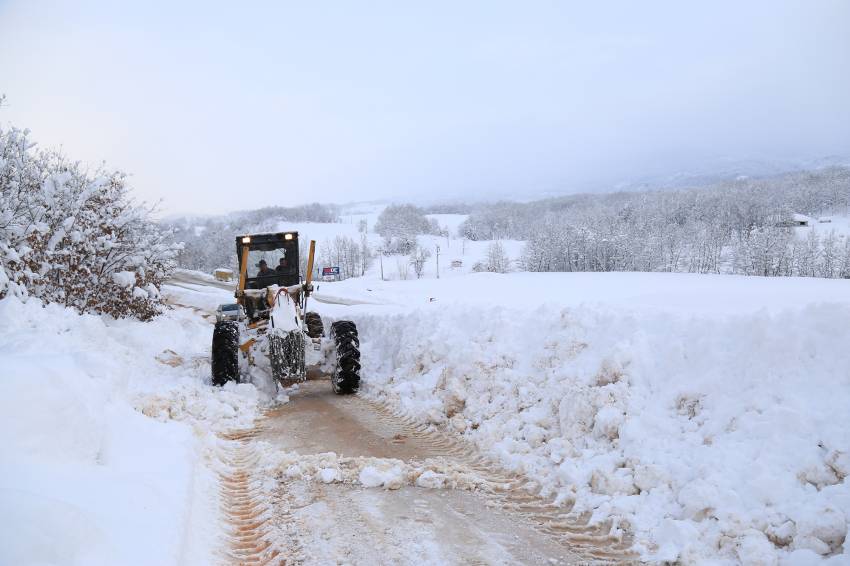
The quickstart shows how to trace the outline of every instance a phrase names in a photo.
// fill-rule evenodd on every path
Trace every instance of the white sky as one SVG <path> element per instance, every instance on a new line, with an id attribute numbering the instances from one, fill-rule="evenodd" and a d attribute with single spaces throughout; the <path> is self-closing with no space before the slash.
<path id="1" fill-rule="evenodd" d="M 0 121 L 30 128 L 42 146 L 62 146 L 71 157 L 127 170 L 141 200 L 164 200 L 164 211 L 208 213 L 270 205 L 432 197 L 462 199 L 581 190 L 647 174 L 678 171 L 717 158 L 796 159 L 850 153 L 850 0 L 712 2 L 416 2 L 135 2 L 0 0 L 0 92 L 8 96 Z"/>

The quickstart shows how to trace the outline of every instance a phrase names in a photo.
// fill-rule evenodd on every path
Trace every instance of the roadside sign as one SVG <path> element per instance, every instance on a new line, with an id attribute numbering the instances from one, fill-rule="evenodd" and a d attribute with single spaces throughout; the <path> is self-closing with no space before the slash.
<path id="1" fill-rule="evenodd" d="M 340 275 L 340 267 L 336 266 L 332 266 L 334 267 L 323 267 L 322 270 L 322 276 Z"/>

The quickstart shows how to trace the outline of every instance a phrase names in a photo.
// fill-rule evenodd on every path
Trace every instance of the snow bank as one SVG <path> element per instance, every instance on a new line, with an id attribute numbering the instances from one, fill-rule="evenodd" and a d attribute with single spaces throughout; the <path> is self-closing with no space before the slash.
<path id="1" fill-rule="evenodd" d="M 0 564 L 203 564 L 213 562 L 218 528 L 216 491 L 215 450 L 219 441 L 212 431 L 250 426 L 257 412 L 257 391 L 249 384 L 215 390 L 205 384 L 211 325 L 186 309 L 175 310 L 149 323 L 78 314 L 57 305 L 42 306 L 39 301 L 0 300 L 0 494 L 0 511 L 4 525 L 0 535 Z"/>
<path id="2" fill-rule="evenodd" d="M 549 306 L 522 310 L 510 307 L 463 306 L 459 301 L 448 308 L 423 308 L 391 314 L 369 314 L 357 306 L 363 356 L 364 393 L 387 401 L 415 417 L 458 432 L 500 458 L 507 468 L 525 473 L 540 483 L 543 493 L 573 507 L 574 513 L 591 512 L 593 523 L 611 519 L 615 525 L 629 525 L 636 535 L 636 547 L 647 560 L 692 562 L 720 558 L 731 563 L 810 563 L 813 557 L 832 557 L 834 563 L 846 563 L 850 554 L 844 551 L 850 516 L 850 490 L 845 479 L 850 469 L 850 356 L 846 335 L 850 305 L 837 303 L 765 310 L 730 315 L 728 308 L 712 313 L 705 309 L 632 309 L 599 305 Z"/>

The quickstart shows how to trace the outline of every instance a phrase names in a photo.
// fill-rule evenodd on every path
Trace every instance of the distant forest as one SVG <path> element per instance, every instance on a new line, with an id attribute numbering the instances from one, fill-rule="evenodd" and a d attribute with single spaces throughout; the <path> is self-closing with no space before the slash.
<path id="1" fill-rule="evenodd" d="M 416 226 L 415 233 L 434 233 L 433 227 L 423 220 L 425 214 L 468 214 L 456 236 L 479 241 L 526 240 L 525 251 L 515 267 L 529 271 L 659 271 L 784 276 L 850 277 L 850 238 L 829 229 L 829 224 L 817 224 L 817 218 L 827 214 L 850 216 L 850 168 L 835 167 L 814 171 L 790 173 L 770 178 L 744 178 L 699 188 L 572 195 L 523 203 L 511 202 L 438 204 L 426 207 L 407 205 L 389 206 L 375 227 L 387 241 L 384 246 L 385 253 L 412 253 L 416 239 L 400 228 Z M 203 219 L 183 218 L 166 223 L 174 232 L 174 239 L 185 243 L 179 258 L 181 267 L 204 270 L 235 263 L 233 237 L 237 232 L 273 230 L 279 222 L 338 222 L 340 206 L 313 204 L 296 207 L 272 207 Z M 362 273 L 374 253 L 363 241 L 336 241 L 333 254 L 351 257 L 350 277 Z M 790 225 L 795 213 L 813 217 L 817 227 L 804 237 Z"/>
<path id="2" fill-rule="evenodd" d="M 781 276 L 850 277 L 850 239 L 828 229 L 829 224 L 821 224 L 802 239 L 790 225 L 794 213 L 815 217 L 827 214 L 847 215 L 850 210 L 850 168 L 836 168 L 787 174 L 765 179 L 740 179 L 700 188 L 673 190 L 574 195 L 525 203 L 503 202 L 467 207 L 470 216 L 460 227 L 460 235 L 472 240 L 516 239 L 528 242 L 519 268 L 530 271 L 661 271 Z"/>
<path id="3" fill-rule="evenodd" d="M 183 247 L 178 256 L 178 265 L 183 268 L 209 272 L 220 267 L 234 267 L 237 263 L 235 249 L 235 236 L 241 233 L 252 233 L 268 231 L 276 231 L 279 222 L 337 222 L 339 218 L 339 210 L 338 206 L 314 203 L 306 205 L 291 207 L 267 207 L 255 210 L 235 212 L 220 216 L 208 217 L 181 217 L 164 221 L 163 225 L 171 230 L 174 241 L 183 243 Z"/>

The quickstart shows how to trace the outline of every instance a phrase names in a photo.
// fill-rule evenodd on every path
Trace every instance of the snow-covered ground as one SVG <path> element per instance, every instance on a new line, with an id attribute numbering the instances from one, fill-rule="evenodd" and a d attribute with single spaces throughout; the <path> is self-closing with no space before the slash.
<path id="1" fill-rule="evenodd" d="M 795 227 L 794 232 L 800 238 L 806 238 L 811 232 L 815 232 L 819 237 L 823 238 L 829 235 L 829 233 L 834 231 L 839 238 L 846 238 L 850 233 L 850 217 L 842 215 L 823 215 L 815 218 L 810 218 L 808 226 Z"/>
<path id="2" fill-rule="evenodd" d="M 213 432 L 252 426 L 258 404 L 257 392 L 251 384 L 214 389 L 208 385 L 208 356 L 212 325 L 189 309 L 176 309 L 150 323 L 78 315 L 57 305 L 42 306 L 35 298 L 23 303 L 13 297 L 0 301 L 0 507 L 4 527 L 0 531 L 0 564 L 212 564 L 221 544 L 215 453 L 221 442 Z M 183 289 L 184 301 L 192 293 Z"/>
<path id="3" fill-rule="evenodd" d="M 324 313 L 357 320 L 363 337 L 365 394 L 389 402 L 415 417 L 464 435 L 500 458 L 505 466 L 534 477 L 548 495 L 600 520 L 635 531 L 637 548 L 647 560 L 801 564 L 850 561 L 843 548 L 850 516 L 850 493 L 844 481 L 850 467 L 850 359 L 842 331 L 850 321 L 850 291 L 842 280 L 647 273 L 471 274 L 473 264 L 484 259 L 490 242 L 467 242 L 454 236 L 464 215 L 430 215 L 453 236 L 420 236 L 420 243 L 434 251 L 440 246 L 440 276 L 437 280 L 436 254 L 429 259 L 423 279 L 402 279 L 399 256 L 383 257 L 383 280 L 377 260 L 366 277 L 321 284 L 316 297 Z M 331 238 L 345 226 L 353 237 L 361 217 L 372 228 L 380 208 L 343 216 L 343 224 L 299 228 L 306 237 Z M 523 242 L 502 242 L 511 260 L 521 255 Z M 813 229 L 845 231 L 842 217 Z M 381 240 L 370 232 L 370 241 L 376 248 Z"/>
<path id="4" fill-rule="evenodd" d="M 844 544 L 850 516 L 850 492 L 845 481 L 850 468 L 850 355 L 845 332 L 850 320 L 850 293 L 844 280 L 660 274 L 471 274 L 448 279 L 381 282 L 373 272 L 369 277 L 322 285 L 316 297 L 328 296 L 351 306 L 323 305 L 326 313 L 355 318 L 362 334 L 364 393 L 389 402 L 408 414 L 463 435 L 500 458 L 504 465 L 534 477 L 549 496 L 593 517 L 635 531 L 637 548 L 646 560 L 659 561 L 771 564 L 849 563 Z"/>
<path id="5" fill-rule="evenodd" d="M 486 256 L 488 243 L 422 236 L 419 242 L 441 249 L 439 280 L 433 256 L 422 279 L 400 280 L 395 257 L 384 257 L 384 281 L 377 261 L 363 278 L 319 285 L 312 307 L 329 316 L 355 319 L 361 331 L 363 394 L 449 433 L 464 436 L 510 469 L 535 479 L 543 494 L 572 512 L 635 534 L 635 548 L 647 561 L 729 564 L 845 564 L 850 498 L 846 480 L 850 467 L 850 356 L 845 337 L 850 315 L 850 289 L 844 280 L 631 273 L 471 273 L 472 265 Z M 213 432 L 252 426 L 262 395 L 251 385 L 210 388 L 207 361 L 212 324 L 199 316 L 233 297 L 207 277 L 196 274 L 165 289 L 173 303 L 184 305 L 149 323 L 77 315 L 57 306 L 7 299 L 0 301 L 0 474 L 0 506 L 7 525 L 0 536 L 0 563 L 209 563 L 218 550 L 217 452 L 222 442 Z M 347 224 L 282 226 L 316 239 L 358 234 L 354 214 Z M 507 255 L 516 259 L 523 243 L 506 242 Z M 433 215 L 447 224 L 463 222 L 459 215 Z M 359 483 L 378 485 L 368 474 Z M 455 256 L 464 264 L 449 268 Z"/>

